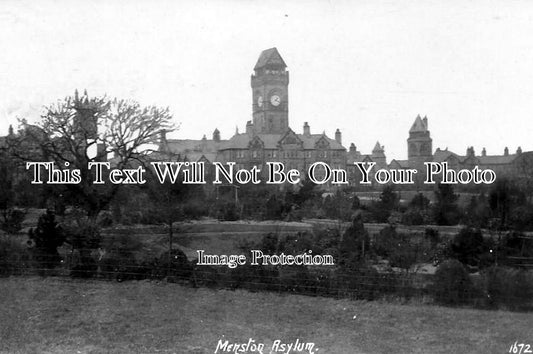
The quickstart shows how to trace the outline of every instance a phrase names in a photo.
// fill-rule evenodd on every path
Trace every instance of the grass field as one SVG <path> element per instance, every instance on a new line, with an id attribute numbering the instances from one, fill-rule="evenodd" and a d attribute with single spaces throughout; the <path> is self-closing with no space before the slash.
<path id="1" fill-rule="evenodd" d="M 174 284 L 143 281 L 122 283 L 99 281 L 81 281 L 64 278 L 8 278 L 0 279 L 0 353 L 214 353 L 218 340 L 223 339 L 241 343 L 251 338 L 266 345 L 263 353 L 269 353 L 272 342 L 277 339 L 287 342 L 296 340 L 314 342 L 319 354 L 336 353 L 507 353 L 511 344 L 517 341 L 533 344 L 533 314 L 448 308 L 418 304 L 398 304 L 341 300 L 269 293 L 253 293 L 242 291 L 217 291 L 203 288 L 195 289 Z"/>

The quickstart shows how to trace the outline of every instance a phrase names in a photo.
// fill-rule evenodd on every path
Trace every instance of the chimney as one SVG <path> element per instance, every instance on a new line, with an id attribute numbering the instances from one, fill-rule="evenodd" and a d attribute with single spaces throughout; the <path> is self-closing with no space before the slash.
<path id="1" fill-rule="evenodd" d="M 310 125 L 309 127 L 308 122 L 305 122 L 303 128 L 303 134 L 306 136 L 310 136 Z"/>
<path id="2" fill-rule="evenodd" d="M 164 129 L 163 128 L 160 132 L 160 143 L 166 143 L 166 130 Z"/>
<path id="3" fill-rule="evenodd" d="M 516 151 L 516 154 L 521 154 L 522 152 L 522 150 L 520 146 L 519 146 Z"/>
<path id="4" fill-rule="evenodd" d="M 508 156 L 509 155 L 509 151 L 508 147 L 505 147 L 504 150 L 504 156 Z"/>
<path id="5" fill-rule="evenodd" d="M 246 134 L 252 134 L 252 130 L 253 126 L 251 121 L 247 121 L 246 128 Z"/>
<path id="6" fill-rule="evenodd" d="M 472 146 L 467 148 L 467 152 L 466 153 L 467 157 L 471 156 L 475 156 L 475 152 L 473 147 Z"/>
<path id="7" fill-rule="evenodd" d="M 220 133 L 218 129 L 216 128 L 213 133 L 213 135 L 212 140 L 216 142 L 220 142 Z"/>
<path id="8" fill-rule="evenodd" d="M 352 153 L 357 151 L 356 146 L 355 147 L 354 143 L 351 143 L 350 147 L 349 148 L 349 152 L 350 152 Z"/>
<path id="9" fill-rule="evenodd" d="M 339 131 L 338 127 L 335 133 L 335 140 L 340 144 L 342 144 L 342 139 L 340 129 Z"/>
<path id="10" fill-rule="evenodd" d="M 428 121 L 427 116 L 424 116 L 423 121 L 424 125 L 426 130 L 428 130 Z"/>
<path id="11" fill-rule="evenodd" d="M 486 150 L 485 146 L 482 150 L 482 156 L 485 157 L 486 155 Z"/>

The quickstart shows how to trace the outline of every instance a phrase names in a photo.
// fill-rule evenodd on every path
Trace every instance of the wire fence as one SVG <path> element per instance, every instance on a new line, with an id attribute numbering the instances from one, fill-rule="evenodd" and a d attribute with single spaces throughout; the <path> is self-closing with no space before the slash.
<path id="1" fill-rule="evenodd" d="M 311 266 L 254 266 L 247 264 L 232 269 L 225 266 L 201 266 L 175 255 L 167 255 L 148 261 L 139 262 L 127 255 L 100 258 L 94 257 L 88 252 L 93 249 L 76 250 L 74 257 L 67 258 L 56 255 L 33 255 L 29 252 L 21 255 L 11 254 L 0 258 L 0 276 L 57 276 L 65 278 L 87 278 L 111 281 L 132 281 L 136 280 L 163 281 L 194 287 L 207 287 L 217 289 L 243 289 L 255 292 L 259 291 L 366 300 L 389 299 L 412 300 L 455 306 L 468 306 L 477 308 L 533 311 L 533 271 L 503 267 L 493 267 L 477 274 L 459 273 L 455 269 L 443 275 L 420 274 L 406 271 L 400 272 L 379 272 L 374 268 L 363 265 L 351 268 L 335 266 L 331 267 Z"/>

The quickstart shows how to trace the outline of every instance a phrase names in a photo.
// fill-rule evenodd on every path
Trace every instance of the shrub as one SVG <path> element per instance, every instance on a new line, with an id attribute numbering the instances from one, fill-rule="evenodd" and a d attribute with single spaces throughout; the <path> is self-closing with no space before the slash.
<path id="1" fill-rule="evenodd" d="M 402 224 L 407 225 L 423 225 L 426 221 L 425 217 L 424 216 L 420 210 L 413 209 L 409 209 L 404 213 L 402 215 L 401 220 Z"/>
<path id="2" fill-rule="evenodd" d="M 0 219 L 0 230 L 2 230 L 9 234 L 13 234 L 17 232 L 21 229 L 26 213 L 24 210 L 14 208 L 10 208 L 3 211 L 2 216 Z"/>
<path id="3" fill-rule="evenodd" d="M 126 234 L 118 234 L 104 239 L 102 245 L 105 252 L 99 259 L 98 263 L 100 274 L 108 278 L 114 278 L 118 281 L 136 279 L 140 279 L 144 277 L 146 272 L 136 260 L 135 253 L 139 252 L 142 248 L 142 244 L 138 239 Z"/>
<path id="4" fill-rule="evenodd" d="M 157 262 L 158 266 L 158 275 L 166 277 L 169 282 L 188 281 L 192 274 L 193 270 L 193 266 L 189 262 L 184 252 L 179 249 L 173 249 L 170 251 L 166 251 L 160 255 Z"/>
<path id="5" fill-rule="evenodd" d="M 433 296 L 436 302 L 447 305 L 458 305 L 468 303 L 473 297 L 473 285 L 470 276 L 462 264 L 456 260 L 446 260 L 438 267 L 434 277 L 434 282 L 432 288 Z"/>
<path id="6" fill-rule="evenodd" d="M 485 244 L 481 231 L 478 229 L 474 229 L 467 227 L 460 230 L 460 232 L 455 236 L 451 246 L 452 257 L 458 260 L 465 265 L 474 266 L 479 266 L 480 264 L 481 258 L 487 258 L 482 254 L 487 253 L 488 249 Z M 486 260 L 484 261 L 488 262 L 490 261 Z"/>
<path id="7" fill-rule="evenodd" d="M 496 307 L 503 307 L 512 310 L 529 310 L 533 308 L 533 275 L 531 271 L 521 270 L 505 267 L 491 267 L 483 274 L 486 288 L 484 289 L 489 299 L 489 305 Z"/>
<path id="8" fill-rule="evenodd" d="M 6 276 L 23 274 L 27 272 L 31 265 L 30 255 L 27 248 L 9 237 L 4 238 L 0 238 L 0 276 Z"/>

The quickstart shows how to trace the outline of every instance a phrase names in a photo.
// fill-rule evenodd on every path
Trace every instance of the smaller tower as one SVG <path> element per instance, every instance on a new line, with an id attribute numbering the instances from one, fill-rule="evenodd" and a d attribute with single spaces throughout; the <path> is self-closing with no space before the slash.
<path id="1" fill-rule="evenodd" d="M 340 144 L 342 144 L 342 136 L 340 131 L 337 127 L 335 134 L 335 140 Z"/>
<path id="2" fill-rule="evenodd" d="M 433 161 L 432 150 L 432 140 L 430 136 L 430 132 L 428 129 L 428 122 L 427 117 L 421 118 L 419 114 L 415 120 L 409 131 L 409 136 L 407 140 L 408 148 L 408 156 L 409 166 L 418 170 L 423 170 L 424 162 Z"/>
<path id="3" fill-rule="evenodd" d="M 213 133 L 212 138 L 212 140 L 216 142 L 220 142 L 220 133 L 218 129 L 216 128 Z"/>
<path id="4" fill-rule="evenodd" d="M 371 157 L 374 162 L 376 162 L 377 167 L 380 168 L 385 168 L 387 164 L 386 163 L 386 158 L 384 150 L 384 146 L 383 146 L 377 141 L 372 151 Z"/>

